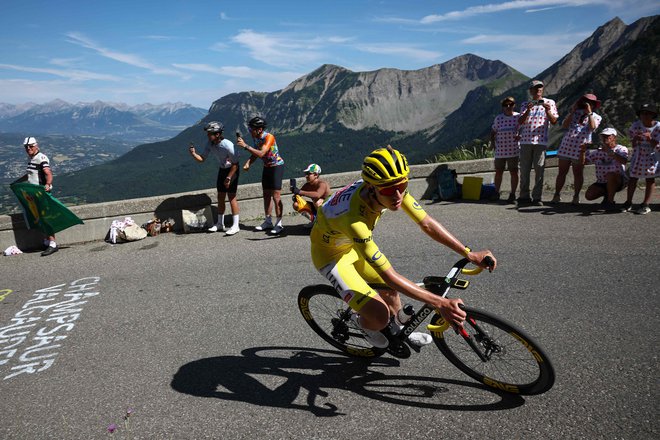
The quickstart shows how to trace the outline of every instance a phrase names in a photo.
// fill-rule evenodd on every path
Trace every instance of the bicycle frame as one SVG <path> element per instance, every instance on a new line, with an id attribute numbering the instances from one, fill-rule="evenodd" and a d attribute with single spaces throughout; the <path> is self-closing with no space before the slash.
<path id="1" fill-rule="evenodd" d="M 427 276 L 419 286 L 424 288 L 432 293 L 445 298 L 449 292 L 451 288 L 467 289 L 469 281 L 457 278 L 460 274 L 471 275 L 479 274 L 484 268 L 479 267 L 472 269 L 463 269 L 470 262 L 466 257 L 456 262 L 445 277 Z M 421 325 L 437 309 L 425 303 L 410 319 L 403 327 L 397 335 L 389 335 L 390 339 L 401 343 Z M 458 328 L 453 326 L 455 331 L 460 334 L 483 361 L 488 360 L 477 346 L 474 340 L 468 334 L 463 327 Z M 428 326 L 429 330 L 442 333 L 450 327 L 450 324 L 445 322 L 443 326 Z"/>

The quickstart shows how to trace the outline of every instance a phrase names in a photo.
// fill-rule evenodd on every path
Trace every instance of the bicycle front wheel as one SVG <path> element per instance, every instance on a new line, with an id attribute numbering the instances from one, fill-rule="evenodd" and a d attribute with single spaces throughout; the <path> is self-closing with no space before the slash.
<path id="1" fill-rule="evenodd" d="M 352 356 L 369 357 L 381 356 L 386 350 L 373 347 L 364 339 L 364 334 L 349 320 L 350 308 L 341 298 L 334 288 L 328 285 L 311 285 L 302 289 L 298 296 L 298 306 L 301 313 L 308 324 L 319 336 L 339 350 Z"/>
<path id="2" fill-rule="evenodd" d="M 431 332 L 436 344 L 445 357 L 458 368 L 472 378 L 490 387 L 512 393 L 529 395 L 545 393 L 553 386 L 555 378 L 554 369 L 548 357 L 534 340 L 510 323 L 489 313 L 466 307 L 467 318 L 464 324 L 465 334 L 456 333 L 438 313 L 431 320 Z"/>

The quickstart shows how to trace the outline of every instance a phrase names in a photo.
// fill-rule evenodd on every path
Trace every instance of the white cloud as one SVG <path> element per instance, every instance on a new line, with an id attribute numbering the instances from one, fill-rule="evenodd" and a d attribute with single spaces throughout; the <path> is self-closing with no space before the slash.
<path id="1" fill-rule="evenodd" d="M 541 34 L 532 34 L 528 35 L 520 34 L 481 34 L 461 40 L 461 43 L 468 44 L 486 44 L 490 45 L 497 44 L 510 49 L 523 50 L 543 50 L 557 48 L 565 53 L 569 51 L 577 44 L 591 35 L 590 31 L 581 33 Z M 566 52 L 566 47 L 570 47 Z"/>
<path id="2" fill-rule="evenodd" d="M 76 32 L 70 32 L 66 34 L 69 42 L 94 51 L 106 58 L 135 67 L 141 68 L 149 71 L 155 74 L 173 76 L 182 76 L 180 72 L 172 69 L 159 67 L 143 59 L 139 56 L 133 54 L 118 52 L 101 46 L 84 35 Z"/>
<path id="3" fill-rule="evenodd" d="M 591 34 L 587 33 L 518 35 L 502 34 L 483 34 L 464 39 L 460 42 L 467 45 L 483 46 L 484 50 L 474 50 L 478 55 L 490 59 L 498 59 L 506 63 L 529 76 L 537 74 L 560 59 Z"/>
<path id="4" fill-rule="evenodd" d="M 326 48 L 331 45 L 344 44 L 352 39 L 334 36 L 328 37 L 311 37 L 303 35 L 288 36 L 255 32 L 249 29 L 240 31 L 232 40 L 248 49 L 250 56 L 261 63 L 277 67 L 288 68 L 292 66 L 304 66 L 313 63 L 321 63 L 325 55 Z"/>
<path id="5" fill-rule="evenodd" d="M 121 81 L 120 77 L 113 75 L 95 73 L 83 70 L 71 69 L 62 69 L 38 68 L 8 64 L 0 64 L 0 69 L 4 69 L 32 73 L 39 73 L 52 75 L 64 78 L 73 81 L 88 81 L 92 80 L 113 81 Z"/>
<path id="6" fill-rule="evenodd" d="M 174 64 L 174 67 L 195 72 L 207 73 L 224 76 L 231 78 L 248 79 L 250 80 L 265 81 L 272 83 L 280 84 L 279 89 L 283 87 L 290 82 L 304 74 L 290 71 L 282 72 L 275 72 L 271 70 L 260 70 L 245 66 L 224 66 L 218 67 L 206 64 Z"/>
<path id="7" fill-rule="evenodd" d="M 590 5 L 610 5 L 613 0 L 515 0 L 502 3 L 494 3 L 483 5 L 469 7 L 465 9 L 441 14 L 428 15 L 422 18 L 419 22 L 422 24 L 430 24 L 442 21 L 454 20 L 458 20 L 471 17 L 477 15 L 486 14 L 519 9 L 530 11 L 537 10 L 541 8 L 566 7 L 576 7 Z"/>

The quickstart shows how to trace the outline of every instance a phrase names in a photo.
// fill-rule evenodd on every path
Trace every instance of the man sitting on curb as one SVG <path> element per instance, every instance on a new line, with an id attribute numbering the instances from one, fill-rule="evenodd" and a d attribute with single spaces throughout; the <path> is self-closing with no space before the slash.
<path id="1" fill-rule="evenodd" d="M 293 209 L 309 219 L 310 220 L 309 227 L 313 225 L 318 207 L 330 196 L 330 187 L 324 180 L 320 179 L 321 169 L 319 165 L 312 163 L 306 167 L 304 171 L 306 182 L 301 188 L 297 188 L 295 184 L 295 179 L 292 179 L 291 190 L 293 194 Z M 306 201 L 301 197 L 307 197 L 311 199 L 312 203 Z"/>

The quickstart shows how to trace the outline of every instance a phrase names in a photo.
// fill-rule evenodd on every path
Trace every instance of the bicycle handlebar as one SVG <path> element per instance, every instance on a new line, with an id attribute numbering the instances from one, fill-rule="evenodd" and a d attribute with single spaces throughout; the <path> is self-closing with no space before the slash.
<path id="1" fill-rule="evenodd" d="M 456 263 L 455 267 L 460 268 L 461 273 L 469 276 L 476 275 L 482 272 L 485 268 L 477 266 L 473 269 L 465 269 L 464 266 L 470 261 L 465 258 Z M 494 265 L 494 260 L 489 256 L 485 256 L 483 261 L 487 266 L 488 268 L 492 268 Z"/>

